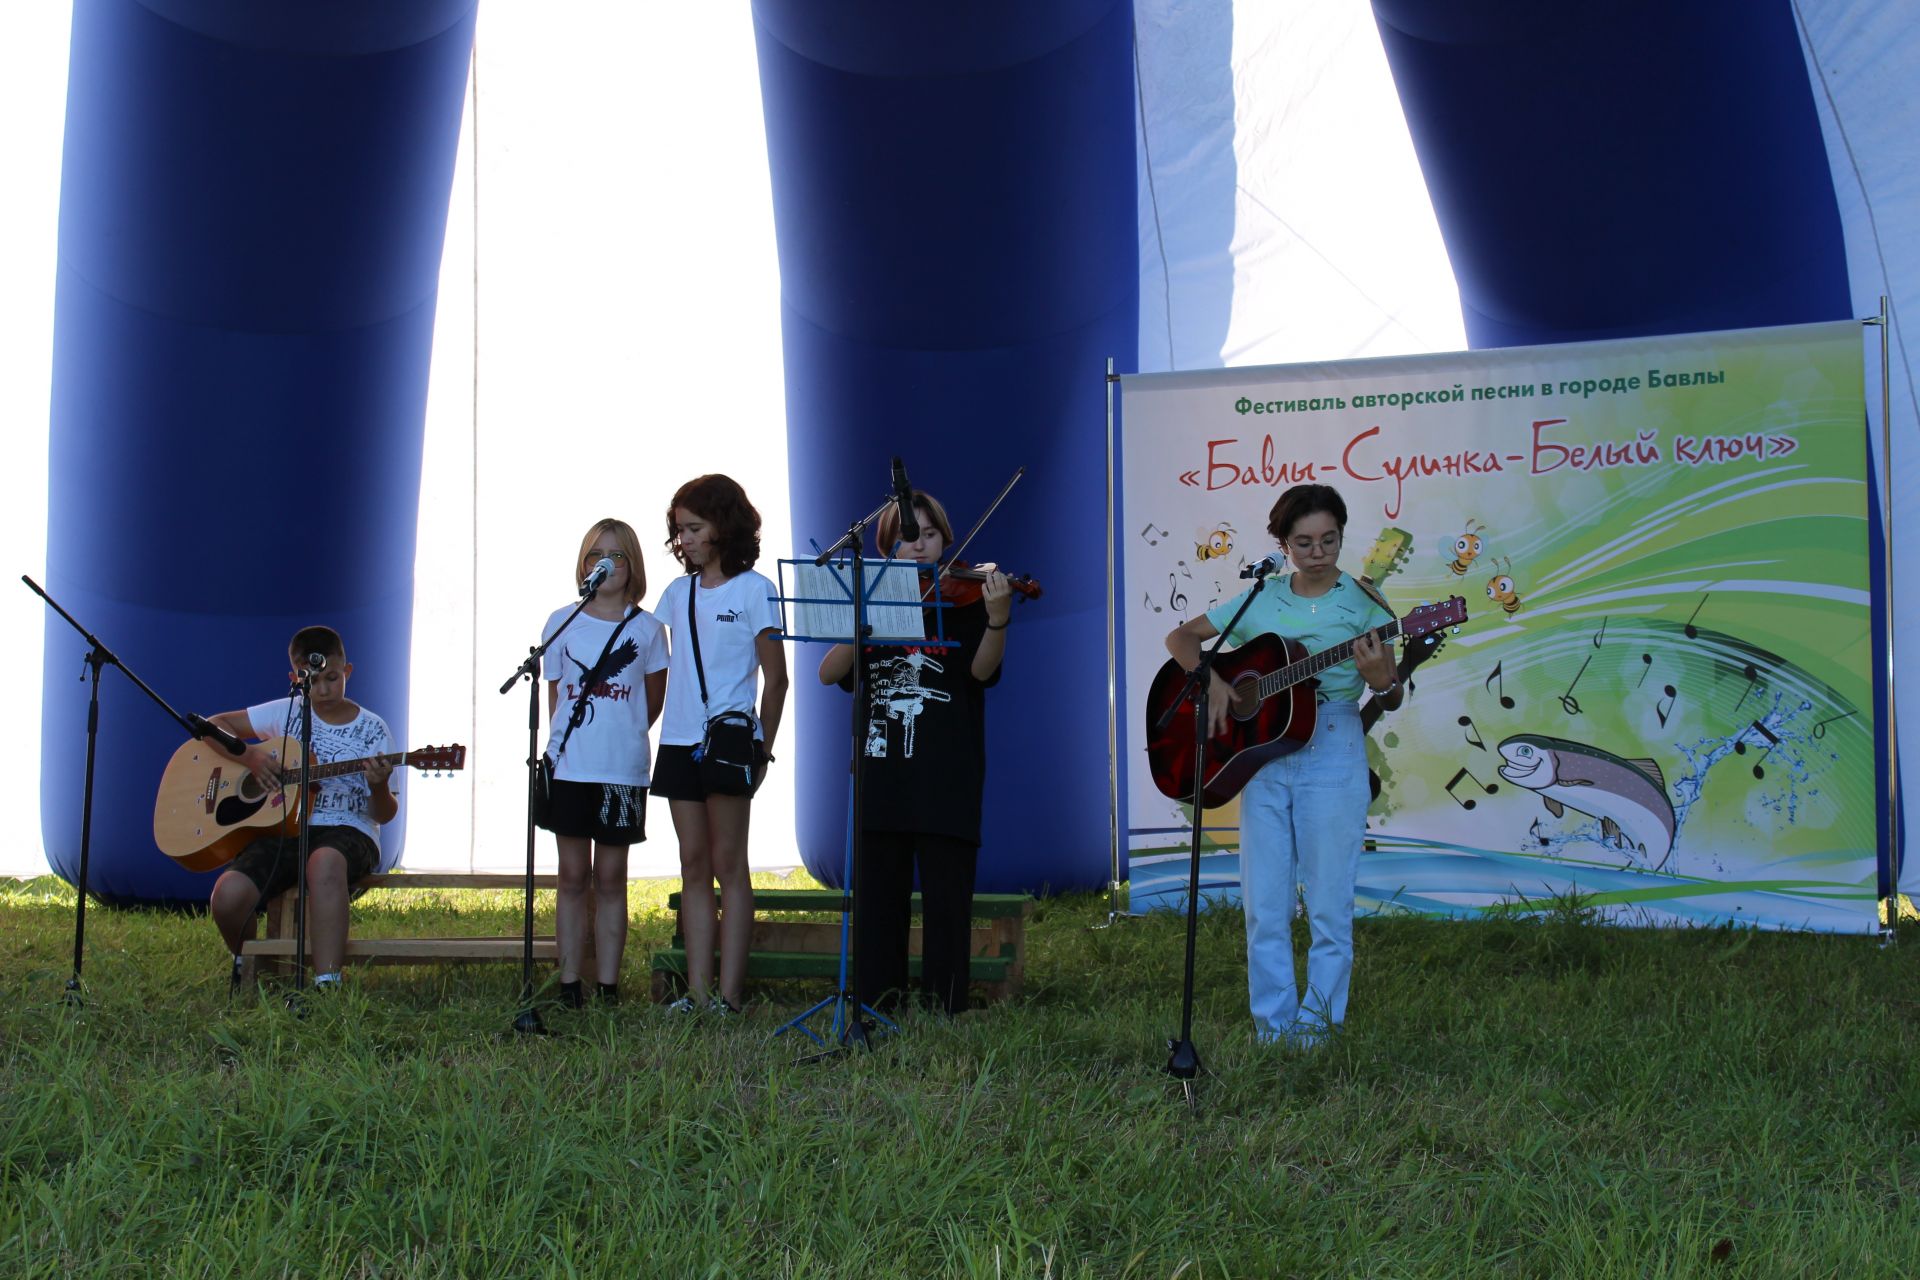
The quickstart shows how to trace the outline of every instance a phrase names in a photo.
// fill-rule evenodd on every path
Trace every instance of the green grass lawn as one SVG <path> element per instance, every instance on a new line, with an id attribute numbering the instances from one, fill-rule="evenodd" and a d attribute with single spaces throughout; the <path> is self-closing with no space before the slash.
<path id="1" fill-rule="evenodd" d="M 646 951 L 671 936 L 663 885 L 636 885 L 624 1005 L 610 1012 L 551 1013 L 552 1040 L 510 1039 L 517 966 L 365 969 L 299 1021 L 270 996 L 228 1003 L 223 949 L 204 918 L 92 910 L 84 1012 L 58 1004 L 71 947 L 72 892 L 52 880 L 0 883 L 0 1276 L 1138 1276 L 1886 1276 L 1920 1276 L 1920 931 L 1887 950 L 1868 939 L 1718 931 L 1642 932 L 1592 927 L 1571 910 L 1477 923 L 1363 920 L 1348 1031 L 1311 1057 L 1258 1047 L 1247 1022 L 1240 916 L 1222 911 L 1202 920 L 1195 1040 L 1208 1068 L 1193 1112 L 1161 1069 L 1178 1016 L 1182 925 L 1172 916 L 1102 928 L 1104 897 L 1055 898 L 1032 919 L 1026 996 L 949 1024 L 913 1017 L 899 1039 L 861 1058 L 798 1066 L 803 1045 L 770 1031 L 823 992 L 797 983 L 764 988 L 737 1023 L 681 1022 L 644 1002 Z M 386 933 L 514 932 L 519 917 L 512 894 L 381 892 L 355 907 L 355 928 Z"/>

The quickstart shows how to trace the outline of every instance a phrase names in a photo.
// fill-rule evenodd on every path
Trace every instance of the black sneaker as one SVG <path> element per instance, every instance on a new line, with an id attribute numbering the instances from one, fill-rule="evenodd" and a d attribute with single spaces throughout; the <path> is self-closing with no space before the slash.
<path id="1" fill-rule="evenodd" d="M 711 1015 L 725 1019 L 736 1017 L 741 1014 L 741 1010 L 719 995 L 714 995 L 710 999 L 705 1010 Z"/>
<path id="2" fill-rule="evenodd" d="M 560 1001 L 563 1006 L 569 1009 L 581 1009 L 585 1007 L 586 1001 L 581 981 L 576 980 L 571 982 L 562 982 L 559 989 Z"/>
<path id="3" fill-rule="evenodd" d="M 609 1007 L 618 1005 L 620 1000 L 618 984 L 596 983 L 597 989 L 595 995 L 597 1003 Z"/>

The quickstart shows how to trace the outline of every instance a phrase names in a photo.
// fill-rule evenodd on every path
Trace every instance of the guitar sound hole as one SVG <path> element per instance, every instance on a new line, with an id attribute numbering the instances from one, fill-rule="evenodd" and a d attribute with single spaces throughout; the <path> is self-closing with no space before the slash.
<path id="1" fill-rule="evenodd" d="M 243 773 L 237 787 L 237 795 L 242 799 L 250 802 L 260 799 L 263 794 L 263 788 L 256 778 L 250 773 Z"/>
<path id="2" fill-rule="evenodd" d="M 1260 702 L 1257 692 L 1258 676 L 1248 675 L 1235 683 L 1230 709 L 1234 720 L 1245 721 L 1251 719 L 1258 710 Z"/>

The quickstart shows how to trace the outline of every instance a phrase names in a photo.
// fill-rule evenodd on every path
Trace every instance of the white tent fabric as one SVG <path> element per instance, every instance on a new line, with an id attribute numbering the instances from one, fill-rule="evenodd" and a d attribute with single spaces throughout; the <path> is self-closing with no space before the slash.
<path id="1" fill-rule="evenodd" d="M 1855 313 L 1862 316 L 1878 314 L 1882 294 L 1890 297 L 1888 427 L 1892 448 L 1891 466 L 1883 456 L 1880 431 L 1872 432 L 1875 462 L 1882 476 L 1891 475 L 1896 649 L 1910 670 L 1920 642 L 1912 638 L 1920 612 L 1913 590 L 1920 585 L 1920 559 L 1910 538 L 1920 526 L 1920 399 L 1916 398 L 1913 358 L 1920 336 L 1910 342 L 1901 322 L 1902 302 L 1920 307 L 1920 165 L 1915 164 L 1913 85 L 1920 70 L 1920 31 L 1910 10 L 1863 0 L 1795 0 L 1803 45 L 1822 123 L 1843 223 Z M 1908 855 L 1901 888 L 1909 894 L 1920 892 L 1920 808 L 1920 678 L 1896 671 L 1897 721 L 1910 748 L 1901 759 Z M 1870 416 L 1878 423 L 1881 388 L 1877 330 L 1869 330 L 1868 389 Z"/>

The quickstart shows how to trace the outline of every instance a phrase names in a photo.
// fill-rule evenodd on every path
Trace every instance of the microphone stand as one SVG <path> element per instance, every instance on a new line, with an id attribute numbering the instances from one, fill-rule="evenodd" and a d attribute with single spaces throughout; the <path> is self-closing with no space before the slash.
<path id="1" fill-rule="evenodd" d="M 544 654 L 593 598 L 595 591 L 586 591 L 568 617 L 537 645 L 530 647 L 527 657 L 498 690 L 504 696 L 523 678 L 528 681 L 528 729 L 525 880 L 524 889 L 522 980 L 520 1007 L 512 1023 L 512 1030 L 521 1035 L 541 1036 L 549 1034 L 534 999 L 533 957 L 536 829 L 535 814 L 538 793 L 540 752 L 537 738 L 539 726 L 538 675 Z"/>
<path id="2" fill-rule="evenodd" d="M 304 1017 L 303 994 L 306 985 L 308 908 L 309 904 L 308 861 L 310 856 L 312 795 L 311 789 L 312 731 L 311 682 L 316 669 L 310 666 L 295 676 L 293 684 L 300 698 L 300 735 L 301 757 L 297 792 L 299 808 L 296 875 L 298 904 L 295 923 L 294 988 L 287 996 L 287 1008 L 296 1017 Z"/>
<path id="3" fill-rule="evenodd" d="M 1265 574 L 1257 574 L 1252 589 L 1210 647 L 1204 645 L 1199 660 L 1179 692 L 1156 723 L 1155 729 L 1165 728 L 1186 698 L 1191 696 L 1194 707 L 1194 786 L 1190 840 L 1190 867 L 1186 927 L 1180 1035 L 1168 1040 L 1169 1058 L 1164 1070 L 1182 1083 L 1183 1093 L 1190 1108 L 1195 1105 L 1195 1079 L 1203 1066 L 1191 1039 L 1200 875 L 1200 849 L 1210 711 L 1211 675 L 1219 651 L 1266 584 Z"/>
<path id="4" fill-rule="evenodd" d="M 82 1004 L 82 972 L 84 957 L 85 912 L 89 881 L 91 831 L 99 718 L 99 691 L 102 668 L 109 666 L 117 667 L 192 738 L 211 737 L 236 758 L 244 754 L 244 743 L 199 715 L 179 713 L 30 577 L 23 574 L 21 580 L 88 643 L 90 649 L 84 659 L 90 680 L 79 871 L 76 885 L 75 926 L 71 973 L 65 985 L 64 1001 L 75 1008 Z"/>

